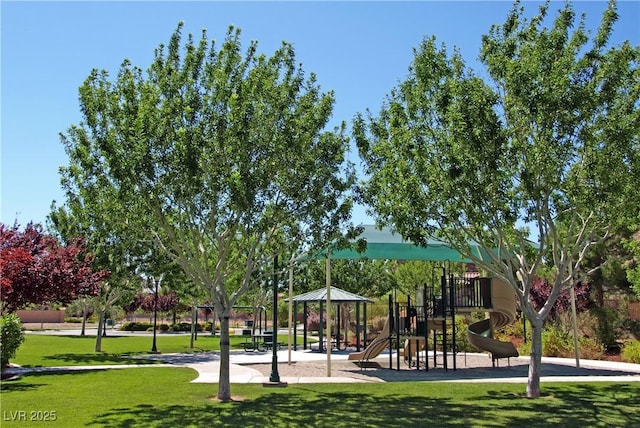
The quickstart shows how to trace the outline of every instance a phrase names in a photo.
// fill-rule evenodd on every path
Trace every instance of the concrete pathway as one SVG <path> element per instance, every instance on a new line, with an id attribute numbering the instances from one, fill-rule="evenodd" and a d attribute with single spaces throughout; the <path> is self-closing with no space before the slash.
<path id="1" fill-rule="evenodd" d="M 281 382 L 294 383 L 336 383 L 405 381 L 409 380 L 447 382 L 527 382 L 528 357 L 512 358 L 510 367 L 504 367 L 506 362 L 501 362 L 501 367 L 492 367 L 490 358 L 487 354 L 470 353 L 458 354 L 458 370 L 431 370 L 427 373 L 414 370 L 405 370 L 397 371 L 387 369 L 390 354 L 386 351 L 375 360 L 382 368 L 362 371 L 366 376 L 355 377 L 337 376 L 280 376 Z M 576 368 L 574 359 L 551 358 L 542 357 L 543 366 L 541 382 L 568 382 L 589 381 L 640 382 L 640 364 L 620 363 L 606 361 L 580 360 L 581 368 Z M 191 382 L 198 383 L 219 383 L 219 353 L 211 352 L 204 353 L 142 355 L 138 358 L 158 360 L 160 364 L 41 367 L 39 368 L 15 367 L 4 370 L 3 376 L 36 373 L 87 370 L 124 369 L 146 367 L 188 367 L 197 371 L 198 377 Z M 253 352 L 233 351 L 230 356 L 230 383 L 268 383 L 269 377 L 249 366 L 253 364 L 272 364 L 273 352 Z M 326 353 L 291 350 L 291 363 L 310 361 L 326 362 Z M 79 334 L 79 330 L 45 330 L 43 331 L 29 331 L 29 334 Z M 285 349 L 277 352 L 279 367 L 289 362 L 289 351 Z M 348 352 L 337 352 L 331 354 L 332 362 L 345 362 L 348 358 Z M 114 335 L 142 335 L 138 333 L 107 330 Z M 87 334 L 96 333 L 88 329 Z"/>
<path id="2" fill-rule="evenodd" d="M 486 354 L 468 354 L 464 357 L 474 366 L 460 367 L 456 370 L 433 369 L 428 373 L 411 370 L 397 371 L 381 368 L 374 371 L 365 369 L 362 373 L 369 376 L 365 379 L 342 376 L 280 376 L 280 381 L 292 384 L 299 383 L 317 383 L 392 382 L 396 380 L 407 380 L 445 382 L 488 382 L 527 383 L 528 357 L 519 357 L 508 367 L 487 367 L 485 362 L 490 361 Z M 32 373 L 90 370 L 119 369 L 132 369 L 144 367 L 186 367 L 194 369 L 199 376 L 191 382 L 198 383 L 218 383 L 220 366 L 219 355 L 213 352 L 192 354 L 160 354 L 139 356 L 139 358 L 158 360 L 159 364 L 120 365 L 68 366 L 30 368 L 15 367 L 5 370 L 4 374 L 17 376 Z M 540 382 L 578 382 L 583 381 L 640 382 L 640 364 L 619 363 L 604 361 L 581 360 L 581 368 L 575 368 L 575 359 L 545 358 L 543 360 L 543 375 Z M 263 353 L 232 352 L 230 356 L 230 383 L 269 383 L 269 378 L 249 365 L 253 364 L 271 364 L 273 356 L 271 352 Z M 307 351 L 292 351 L 292 362 L 326 361 L 326 354 Z M 288 350 L 282 350 L 277 353 L 279 368 L 288 363 Z M 332 354 L 332 362 L 345 362 L 348 357 L 348 353 Z M 389 357 L 387 353 L 378 359 L 381 367 L 386 367 Z M 473 365 L 474 359 L 479 360 L 480 364 Z"/>
<path id="3" fill-rule="evenodd" d="M 273 357 L 272 352 L 252 352 L 248 353 L 242 352 L 231 352 L 230 357 L 230 383 L 269 383 L 269 376 L 265 376 L 262 372 L 250 367 L 251 364 L 271 364 Z M 185 354 L 152 355 L 147 357 L 168 363 L 191 368 L 197 371 L 199 375 L 192 383 L 218 383 L 220 366 L 218 353 L 202 353 L 196 357 Z M 280 376 L 280 381 L 288 383 L 342 383 L 367 382 L 367 380 L 357 379 L 351 377 L 335 376 L 330 377 L 324 376 Z M 292 362 L 317 361 L 326 361 L 326 354 L 306 351 L 292 351 Z M 279 368 L 284 364 L 288 364 L 288 350 L 282 350 L 277 352 Z M 332 356 L 332 361 L 341 360 L 347 360 L 348 354 Z"/>

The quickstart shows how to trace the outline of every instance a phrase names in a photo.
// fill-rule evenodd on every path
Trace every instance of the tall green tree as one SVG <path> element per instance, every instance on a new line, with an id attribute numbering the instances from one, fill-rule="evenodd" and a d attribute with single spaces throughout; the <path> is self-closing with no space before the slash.
<path id="1" fill-rule="evenodd" d="M 306 75 L 296 62 L 293 47 L 285 42 L 270 56 L 258 53 L 258 42 L 251 42 L 243 53 L 239 30 L 230 26 L 223 43 L 209 42 L 204 30 L 198 42 L 190 34 L 183 45 L 181 23 L 166 45 L 160 45 L 146 73 L 125 59 L 115 79 L 107 71 L 93 70 L 80 89 L 80 105 L 85 120 L 69 129 L 64 140 L 73 168 L 95 171 L 97 181 L 109 182 L 124 210 L 121 222 L 137 222 L 184 271 L 187 276 L 207 292 L 221 324 L 219 400 L 230 400 L 229 365 L 229 315 L 235 302 L 250 288 L 254 272 L 270 264 L 274 256 L 325 243 L 337 236 L 350 217 L 352 203 L 349 194 L 354 181 L 353 167 L 344 159 L 349 143 L 344 123 L 332 131 L 325 130 L 332 113 L 334 98 L 333 92 L 322 93 L 314 74 Z"/>
<path id="2" fill-rule="evenodd" d="M 357 115 L 354 130 L 368 179 L 362 190 L 363 199 L 370 204 L 382 224 L 392 224 L 404 237 L 420 243 L 431 233 L 457 247 L 480 268 L 512 285 L 523 311 L 533 327 L 527 396 L 539 397 L 543 323 L 559 294 L 588 273 L 582 264 L 589 247 L 607 238 L 620 222 L 639 225 L 640 141 L 639 133 L 640 49 L 627 42 L 611 47 L 608 42 L 617 19 L 615 2 L 609 3 L 596 34 L 587 33 L 583 17 L 577 20 L 572 4 L 566 3 L 553 19 L 549 16 L 549 3 L 542 5 L 534 18 L 526 19 L 523 7 L 516 3 L 503 24 L 493 26 L 482 40 L 480 59 L 486 70 L 480 75 L 467 68 L 458 50 L 450 53 L 433 38 L 426 38 L 417 49 L 407 79 L 391 91 L 379 115 Z M 539 311 L 531 304 L 530 291 L 534 274 L 545 258 L 552 261 L 556 274 L 551 294 Z M 468 244 L 470 238 L 480 244 L 489 256 L 482 259 L 473 256 Z M 539 251 L 532 251 L 527 241 L 531 227 L 539 239 Z"/>
<path id="3" fill-rule="evenodd" d="M 395 261 L 373 260 L 357 259 L 351 260 L 337 259 L 331 261 L 331 266 L 332 285 L 350 292 L 364 296 L 374 298 L 380 297 L 388 293 L 397 286 L 393 273 Z M 312 260 L 306 262 L 304 267 L 305 271 L 301 275 L 304 284 L 301 288 L 306 292 L 325 287 L 326 264 L 325 260 Z"/>
<path id="4" fill-rule="evenodd" d="M 409 295 L 414 295 L 417 289 L 421 289 L 426 284 L 439 290 L 443 273 L 443 268 L 446 268 L 448 272 L 461 275 L 465 274 L 466 265 L 458 263 L 446 263 L 430 261 L 409 260 L 397 264 L 393 271 L 399 290 Z"/>
<path id="5" fill-rule="evenodd" d="M 630 259 L 627 264 L 626 271 L 626 275 L 629 282 L 637 297 L 640 297 L 640 230 L 625 242 L 625 247 L 631 255 Z"/>
<path id="6" fill-rule="evenodd" d="M 607 348 L 617 347 L 621 329 L 621 324 L 625 317 L 623 313 L 604 303 L 608 293 L 623 293 L 629 297 L 634 296 L 633 284 L 630 280 L 629 274 L 633 269 L 634 255 L 628 244 L 634 241 L 629 228 L 622 227 L 615 231 L 607 241 L 593 247 L 586 255 L 584 262 L 585 266 L 602 266 L 602 268 L 592 273 L 588 278 L 588 282 L 591 289 L 591 297 L 594 303 L 589 309 L 591 313 L 597 319 L 596 338 Z"/>
<path id="7" fill-rule="evenodd" d="M 97 295 L 85 296 L 85 304 L 90 305 L 98 316 L 98 326 L 94 351 L 102 352 L 102 334 L 108 313 L 118 304 L 123 303 L 140 290 L 141 282 L 136 272 L 136 249 L 140 249 L 136 237 L 125 226 L 120 208 L 115 202 L 113 195 L 106 192 L 99 197 L 96 189 L 104 183 L 99 184 L 94 181 L 90 171 L 82 171 L 72 168 L 61 168 L 63 188 L 66 194 L 66 206 L 58 206 L 54 203 L 48 219 L 48 226 L 65 243 L 79 236 L 85 237 L 88 246 L 94 254 L 93 268 L 109 272 L 108 277 L 100 282 Z M 107 198 L 108 193 L 112 199 Z"/>

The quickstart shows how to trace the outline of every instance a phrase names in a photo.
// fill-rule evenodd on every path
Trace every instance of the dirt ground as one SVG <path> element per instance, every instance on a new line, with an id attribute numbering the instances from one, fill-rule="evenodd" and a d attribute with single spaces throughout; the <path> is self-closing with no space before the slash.
<path id="1" fill-rule="evenodd" d="M 366 380 L 399 381 L 433 380 L 441 379 L 503 375 L 518 376 L 518 373 L 525 373 L 528 366 L 528 359 L 511 358 L 509 362 L 502 360 L 494 368 L 491 358 L 488 354 L 459 354 L 456 358 L 456 363 L 454 368 L 453 355 L 448 357 L 446 370 L 441 354 L 437 358 L 437 363 L 434 368 L 433 356 L 429 358 L 429 366 L 427 371 L 422 360 L 417 368 L 414 360 L 411 364 L 401 357 L 398 366 L 398 361 L 394 356 L 390 366 L 388 354 L 381 356 L 360 367 L 357 361 L 341 360 L 331 360 L 331 377 L 347 377 Z M 280 361 L 278 365 L 278 374 L 282 377 L 327 377 L 327 364 L 326 360 L 295 362 L 290 365 L 285 362 Z M 266 376 L 270 376 L 272 369 L 272 364 L 251 364 L 250 367 L 259 371 Z"/>

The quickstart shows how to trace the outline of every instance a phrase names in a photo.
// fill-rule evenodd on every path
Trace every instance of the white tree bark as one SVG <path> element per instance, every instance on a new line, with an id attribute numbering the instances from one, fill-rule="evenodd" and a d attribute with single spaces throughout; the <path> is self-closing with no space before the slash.
<path id="1" fill-rule="evenodd" d="M 532 398 L 540 397 L 540 381 L 542 362 L 541 363 L 542 353 L 542 330 L 543 322 L 539 320 L 536 322 L 531 322 L 532 329 L 531 334 L 532 339 L 531 343 L 530 364 L 529 362 L 528 378 L 526 392 L 527 397 Z"/>

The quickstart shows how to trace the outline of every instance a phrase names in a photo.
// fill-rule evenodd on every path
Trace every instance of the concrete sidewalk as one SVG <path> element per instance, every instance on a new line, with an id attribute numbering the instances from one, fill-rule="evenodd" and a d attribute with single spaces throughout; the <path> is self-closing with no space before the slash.
<path id="1" fill-rule="evenodd" d="M 361 370 L 352 361 L 348 361 L 348 352 L 343 351 L 331 353 L 332 365 L 339 366 L 335 371 L 349 376 L 326 376 L 326 353 L 307 350 L 291 351 L 291 363 L 297 368 L 293 371 L 289 365 L 289 351 L 284 349 L 276 352 L 281 381 L 289 383 L 332 383 L 416 381 L 477 382 L 512 382 L 527 383 L 529 357 L 511 358 L 507 367 L 507 361 L 501 360 L 500 367 L 492 367 L 491 358 L 485 353 L 473 353 L 457 354 L 458 370 L 452 370 L 450 361 L 448 370 L 443 369 L 442 355 L 438 354 L 439 367 L 434 369 L 433 362 L 429 371 L 419 371 L 403 366 L 403 370 L 389 370 L 389 350 L 372 361 L 376 368 Z M 570 382 L 587 381 L 640 382 L 640 364 L 621 363 L 606 361 L 580 360 L 580 368 L 576 368 L 574 359 L 553 358 L 543 357 L 542 362 L 541 382 Z M 218 352 L 142 355 L 137 358 L 157 360 L 160 364 L 81 366 L 26 368 L 16 367 L 5 370 L 2 375 L 19 375 L 31 373 L 152 367 L 187 367 L 197 371 L 198 377 L 191 382 L 200 383 L 218 383 L 220 367 Z M 264 364 L 272 364 L 273 352 L 254 352 L 232 351 L 230 355 L 230 383 L 267 383 L 270 377 L 264 375 Z M 28 332 L 32 334 L 79 334 L 79 330 L 46 330 Z M 108 335 L 111 331 L 113 336 L 144 335 L 149 333 L 136 333 L 106 330 Z M 251 365 L 263 365 L 262 373 Z M 397 361 L 394 353 L 391 361 Z M 287 377 L 286 373 L 296 373 Z"/>
<path id="2" fill-rule="evenodd" d="M 198 373 L 198 377 L 191 382 L 196 383 L 219 383 L 220 361 L 218 353 L 208 352 L 207 353 L 185 354 L 154 354 L 138 356 L 141 359 L 161 361 L 159 364 L 124 364 L 77 366 L 25 367 L 13 366 L 3 371 L 3 375 L 8 377 L 26 375 L 36 373 L 52 373 L 82 371 L 114 369 L 125 369 L 171 367 L 185 367 L 193 369 Z M 259 371 L 250 367 L 251 364 L 272 364 L 272 353 L 255 353 L 251 354 L 236 352 L 232 352 L 230 356 L 230 383 L 269 383 L 269 376 L 265 376 Z M 334 377 L 284 376 L 279 379 L 287 383 L 343 383 L 368 382 L 365 380 L 338 376 Z M 326 360 L 325 354 L 293 351 L 295 361 L 309 361 Z M 288 351 L 282 350 L 277 353 L 279 366 L 288 363 Z M 332 360 L 347 360 L 347 355 L 335 356 Z"/>
<path id="3" fill-rule="evenodd" d="M 326 376 L 324 370 L 319 370 L 324 374 L 317 377 L 319 367 L 325 368 L 326 354 L 308 351 L 291 351 L 291 362 L 297 364 L 297 370 L 305 374 L 298 376 L 280 376 L 280 381 L 292 384 L 301 383 L 370 383 L 404 381 L 469 382 L 490 383 L 494 382 L 527 383 L 528 357 L 513 358 L 510 366 L 491 367 L 491 359 L 485 354 L 464 354 L 465 364 L 462 364 L 462 355 L 457 356 L 461 361 L 457 370 L 432 367 L 429 371 L 418 371 L 414 369 L 390 370 L 388 366 L 389 356 L 388 351 L 373 361 L 377 368 L 361 370 L 354 364 L 351 370 L 359 376 Z M 191 382 L 198 383 L 218 383 L 220 366 L 219 354 L 214 352 L 191 354 L 161 354 L 143 355 L 138 358 L 156 360 L 160 364 L 76 366 L 25 368 L 16 367 L 5 370 L 4 374 L 18 376 L 33 373 L 62 372 L 85 370 L 130 369 L 145 367 L 187 367 L 197 371 L 198 377 Z M 581 368 L 575 368 L 575 360 L 544 357 L 541 382 L 587 382 L 598 381 L 621 382 L 640 382 L 640 365 L 602 361 L 581 360 Z M 257 352 L 249 353 L 233 351 L 230 356 L 230 383 L 268 383 L 270 378 L 251 366 L 257 364 L 272 364 L 273 354 L 269 352 Z M 287 349 L 277 352 L 279 370 L 283 372 L 287 371 L 289 353 Z M 332 364 L 340 365 L 344 368 L 348 360 L 348 353 L 336 353 L 331 356 Z M 308 361 L 316 364 L 305 365 Z"/>
<path id="4" fill-rule="evenodd" d="M 273 356 L 272 352 L 230 352 L 230 383 L 269 383 L 269 377 L 250 366 L 254 364 L 272 364 Z M 220 367 L 219 357 L 218 353 L 203 353 L 197 358 L 184 354 L 151 355 L 149 358 L 181 366 L 192 368 L 198 372 L 198 377 L 191 382 L 198 383 L 218 383 Z M 340 383 L 369 382 L 366 380 L 343 376 L 280 376 L 280 381 L 288 383 Z M 292 351 L 292 362 L 326 361 L 326 354 L 307 351 Z M 277 351 L 278 368 L 288 364 L 288 350 Z M 347 361 L 348 354 L 332 355 L 332 361 Z"/>

